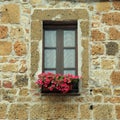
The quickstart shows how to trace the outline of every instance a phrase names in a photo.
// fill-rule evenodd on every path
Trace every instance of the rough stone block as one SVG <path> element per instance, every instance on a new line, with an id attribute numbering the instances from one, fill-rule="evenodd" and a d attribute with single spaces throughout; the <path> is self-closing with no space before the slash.
<path id="1" fill-rule="evenodd" d="M 40 21 L 32 21 L 31 26 L 31 39 L 34 40 L 41 40 L 42 38 L 42 29 L 43 29 L 42 25 Z"/>
<path id="2" fill-rule="evenodd" d="M 82 21 L 80 24 L 81 29 L 82 33 L 82 36 L 86 37 L 89 36 L 89 22 L 87 21 Z"/>
<path id="3" fill-rule="evenodd" d="M 5 4 L 2 8 L 2 15 L 1 22 L 4 23 L 9 23 L 13 24 L 21 22 L 20 21 L 20 10 L 19 5 L 15 4 Z"/>
<path id="4" fill-rule="evenodd" d="M 54 9 L 56 10 L 52 9 L 50 10 L 35 10 L 32 16 L 32 19 L 35 20 L 71 20 L 84 19 L 88 19 L 88 13 L 86 9 L 77 9 L 73 10 L 69 9 L 64 9 L 64 11 L 60 9 Z"/>
<path id="5" fill-rule="evenodd" d="M 116 55 L 116 54 L 118 51 L 118 44 L 114 42 L 110 42 L 106 44 L 106 54 L 109 55 Z"/>
<path id="6" fill-rule="evenodd" d="M 17 72 L 18 70 L 18 65 L 13 63 L 7 63 L 9 64 L 4 64 L 2 68 L 2 71 L 5 72 Z"/>
<path id="7" fill-rule="evenodd" d="M 91 113 L 89 112 L 91 112 L 89 108 L 90 108 L 90 105 L 86 104 L 84 104 L 80 106 L 80 119 L 82 120 L 87 119 L 91 119 Z"/>
<path id="8" fill-rule="evenodd" d="M 115 28 L 110 28 L 109 31 L 109 39 L 114 40 L 120 40 L 120 31 Z"/>
<path id="9" fill-rule="evenodd" d="M 42 0 L 30 0 L 30 2 L 32 5 L 37 4 L 41 4 L 42 2 Z"/>
<path id="10" fill-rule="evenodd" d="M 120 71 L 113 71 L 110 77 L 111 79 L 112 85 L 119 86 L 120 84 Z"/>
<path id="11" fill-rule="evenodd" d="M 102 45 L 93 45 L 92 48 L 91 53 L 92 51 L 92 55 L 103 55 L 104 53 L 104 46 Z"/>
<path id="12" fill-rule="evenodd" d="M 15 84 L 17 87 L 23 87 L 28 85 L 28 77 L 25 75 L 16 75 L 16 79 Z"/>
<path id="13" fill-rule="evenodd" d="M 26 104 L 12 104 L 10 107 L 9 114 L 8 115 L 8 119 L 11 120 L 19 119 L 20 120 L 27 120 L 28 118 L 28 105 Z"/>
<path id="14" fill-rule="evenodd" d="M 56 119 L 60 118 L 58 119 L 64 119 L 62 118 L 67 119 L 77 119 L 78 109 L 78 105 L 72 104 L 59 104 L 61 103 L 56 104 L 52 104 L 48 103 L 50 104 L 41 104 L 43 105 L 39 104 L 36 104 L 32 106 L 30 112 L 30 116 L 32 120 L 41 119 L 49 119 L 47 118 L 52 119 Z M 51 111 L 53 112 L 50 112 Z"/>
<path id="15" fill-rule="evenodd" d="M 100 2 L 96 4 L 96 8 L 97 12 L 104 12 L 102 11 L 107 12 L 111 9 L 111 5 L 110 2 Z"/>
<path id="16" fill-rule="evenodd" d="M 16 41 L 14 45 L 14 50 L 16 54 L 16 55 L 21 56 L 26 54 L 27 53 L 26 44 L 25 43 L 20 41 Z"/>
<path id="17" fill-rule="evenodd" d="M 115 10 L 120 10 L 120 1 L 118 0 L 113 0 L 113 5 Z"/>
<path id="18" fill-rule="evenodd" d="M 120 97 L 105 97 L 104 100 L 105 103 L 120 103 Z"/>
<path id="19" fill-rule="evenodd" d="M 37 42 L 32 42 L 31 45 L 31 77 L 33 78 L 35 74 L 38 69 L 39 57 L 39 52 L 37 51 L 39 43 Z"/>
<path id="20" fill-rule="evenodd" d="M 21 96 L 25 96 L 29 95 L 29 92 L 27 88 L 24 88 L 20 89 L 19 95 Z"/>
<path id="21" fill-rule="evenodd" d="M 10 37 L 13 38 L 20 38 L 24 37 L 24 31 L 22 27 L 11 27 L 10 32 Z"/>
<path id="22" fill-rule="evenodd" d="M 8 33 L 8 28 L 5 26 L 0 26 L 0 39 L 6 38 Z"/>
<path id="23" fill-rule="evenodd" d="M 106 95 L 111 95 L 112 93 L 110 88 L 103 87 L 101 88 L 95 88 L 93 89 L 93 93 L 96 95 L 100 94 L 105 96 Z"/>
<path id="24" fill-rule="evenodd" d="M 102 22 L 107 24 L 108 25 L 119 25 L 120 21 L 120 13 L 118 12 L 113 12 L 111 13 L 107 13 L 103 14 L 102 18 Z"/>
<path id="25" fill-rule="evenodd" d="M 88 51 L 89 47 L 88 49 L 89 44 L 88 46 L 89 42 L 86 38 L 86 40 L 82 40 L 82 45 L 83 49 L 82 56 L 82 73 L 83 71 L 82 75 L 83 79 L 82 77 L 82 85 L 84 88 L 88 86 L 89 74 L 88 75 L 89 71 L 89 61 L 88 63 L 89 59 L 89 55 Z"/>
<path id="26" fill-rule="evenodd" d="M 113 120 L 113 106 L 111 105 L 98 105 L 94 106 L 94 110 L 93 108 L 94 111 L 93 112 L 94 120 Z"/>
<path id="27" fill-rule="evenodd" d="M 13 86 L 11 81 L 4 81 L 3 83 L 3 87 L 6 88 L 12 88 Z"/>
<path id="28" fill-rule="evenodd" d="M 120 96 L 120 88 L 116 88 L 115 90 L 114 88 L 114 95 L 119 96 Z"/>
<path id="29" fill-rule="evenodd" d="M 115 65 L 115 61 L 113 60 L 102 60 L 101 65 L 103 70 L 104 69 L 113 69 Z"/>
<path id="30" fill-rule="evenodd" d="M 115 106 L 116 114 L 117 119 L 120 119 L 120 105 L 117 105 Z"/>
<path id="31" fill-rule="evenodd" d="M 31 102 L 32 98 L 29 96 L 25 96 L 27 97 L 18 97 L 17 100 L 19 102 Z"/>
<path id="32" fill-rule="evenodd" d="M 16 96 L 17 90 L 15 89 L 9 88 L 11 89 L 4 89 L 0 92 L 2 92 L 1 95 L 2 93 L 2 98 L 3 100 L 11 103 L 11 102 L 15 102 L 16 98 Z"/>
<path id="33" fill-rule="evenodd" d="M 2 56 L 9 55 L 11 53 L 12 49 L 12 43 L 11 42 L 1 41 L 0 42 L 0 55 Z"/>
<path id="34" fill-rule="evenodd" d="M 2 63 L 7 62 L 8 58 L 6 57 L 1 57 L 0 59 L 0 63 Z"/>
<path id="35" fill-rule="evenodd" d="M 20 73 L 25 73 L 27 70 L 27 66 L 25 65 L 21 65 L 20 69 L 19 70 Z"/>
<path id="36" fill-rule="evenodd" d="M 105 40 L 105 34 L 98 30 L 92 30 L 91 34 L 92 40 L 93 41 L 101 41 Z"/>
<path id="37" fill-rule="evenodd" d="M 1 120 L 5 119 L 7 110 L 7 105 L 3 103 L 0 103 L 0 118 Z"/>
<path id="38" fill-rule="evenodd" d="M 98 102 L 96 103 L 101 102 L 102 102 L 102 96 L 101 95 L 97 95 L 95 96 L 94 97 L 94 102 Z"/>

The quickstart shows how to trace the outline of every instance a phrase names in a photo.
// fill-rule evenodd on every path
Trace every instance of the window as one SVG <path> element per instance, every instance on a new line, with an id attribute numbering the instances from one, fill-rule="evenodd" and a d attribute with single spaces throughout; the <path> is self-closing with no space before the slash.
<path id="1" fill-rule="evenodd" d="M 43 24 L 44 33 L 43 48 L 43 72 L 49 72 L 65 74 L 71 73 L 72 74 L 77 75 L 77 22 L 75 21 L 65 21 L 67 22 L 60 21 L 62 22 L 58 21 L 54 22 L 50 21 L 44 21 Z"/>

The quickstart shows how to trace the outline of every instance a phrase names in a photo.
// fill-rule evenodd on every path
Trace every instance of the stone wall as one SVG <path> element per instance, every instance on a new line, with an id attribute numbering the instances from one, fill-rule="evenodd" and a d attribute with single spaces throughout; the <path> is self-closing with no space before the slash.
<path id="1" fill-rule="evenodd" d="M 120 120 L 120 1 L 118 0 L 50 0 L 0 0 L 0 120 L 68 120 Z M 78 30 L 79 39 L 78 40 L 83 50 L 80 54 L 81 58 L 82 65 L 79 72 L 82 76 L 81 96 L 41 96 L 38 88 L 35 84 L 36 76 L 41 70 L 41 64 L 42 56 L 41 52 L 42 30 L 42 20 L 72 20 L 74 19 L 78 21 L 78 25 L 79 31 Z"/>

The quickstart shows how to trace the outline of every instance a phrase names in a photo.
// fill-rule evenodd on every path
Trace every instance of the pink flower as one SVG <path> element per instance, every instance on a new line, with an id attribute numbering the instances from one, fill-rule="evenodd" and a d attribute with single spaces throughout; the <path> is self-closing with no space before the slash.
<path id="1" fill-rule="evenodd" d="M 40 85 L 43 85 L 43 81 L 41 79 L 36 82 L 36 83 Z"/>
<path id="2" fill-rule="evenodd" d="M 36 83 L 37 84 L 42 88 L 42 87 L 46 87 L 47 88 L 51 91 L 53 91 L 55 89 L 62 92 L 62 93 L 66 93 L 70 91 L 71 90 L 71 86 L 72 80 L 76 79 L 77 80 L 78 78 L 78 81 L 80 77 L 78 76 L 77 76 L 70 74 L 63 75 L 59 74 L 56 74 L 48 72 L 49 73 L 42 73 L 38 75 L 38 79 L 39 78 Z"/>

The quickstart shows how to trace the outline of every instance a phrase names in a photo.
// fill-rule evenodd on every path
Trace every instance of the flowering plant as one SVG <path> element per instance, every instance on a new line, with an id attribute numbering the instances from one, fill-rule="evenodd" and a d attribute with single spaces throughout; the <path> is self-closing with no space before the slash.
<path id="1" fill-rule="evenodd" d="M 69 92 L 72 88 L 72 84 L 73 80 L 76 80 L 78 82 L 80 77 L 79 76 L 75 76 L 71 74 L 66 74 L 64 75 L 51 73 L 49 72 L 47 73 L 42 73 L 38 75 L 38 81 L 37 79 L 36 84 L 38 84 L 40 88 L 46 88 L 50 91 L 52 91 L 56 90 L 60 92 L 65 93 Z"/>

